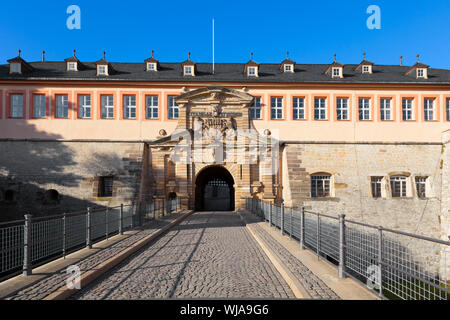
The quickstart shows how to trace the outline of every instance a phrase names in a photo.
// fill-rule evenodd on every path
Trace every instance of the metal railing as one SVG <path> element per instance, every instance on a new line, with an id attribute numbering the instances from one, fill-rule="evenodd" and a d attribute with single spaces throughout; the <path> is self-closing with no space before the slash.
<path id="1" fill-rule="evenodd" d="M 280 229 L 281 234 L 286 234 L 299 241 L 299 249 L 310 249 L 317 255 L 318 259 L 323 258 L 337 266 L 339 278 L 343 278 L 348 275 L 364 283 L 368 288 L 377 292 L 380 297 L 391 299 L 420 300 L 448 300 L 450 296 L 450 242 L 371 225 L 346 219 L 344 214 L 334 216 L 307 211 L 303 208 L 297 210 L 257 199 L 246 198 L 246 208 L 272 225 Z"/>
<path id="2" fill-rule="evenodd" d="M 115 234 L 123 234 L 124 230 L 131 229 L 137 226 L 142 226 L 146 221 L 159 218 L 177 210 L 181 209 L 181 201 L 179 197 L 169 200 L 155 200 L 151 202 L 141 203 L 137 205 L 129 204 L 112 207 L 94 208 L 88 208 L 82 211 L 43 217 L 34 217 L 25 214 L 25 219 L 8 222 L 0 223 L 0 279 L 8 277 L 22 269 L 23 275 L 31 275 L 33 267 L 60 257 L 84 247 L 91 248 L 93 243 L 106 239 Z"/>

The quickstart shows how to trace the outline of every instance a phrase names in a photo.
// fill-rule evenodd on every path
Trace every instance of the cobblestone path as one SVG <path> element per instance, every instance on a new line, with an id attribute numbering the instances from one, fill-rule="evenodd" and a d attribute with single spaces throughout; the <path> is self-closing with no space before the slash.
<path id="1" fill-rule="evenodd" d="M 191 215 L 164 235 L 135 254 L 73 296 L 72 299 L 140 299 L 163 298 L 294 298 L 294 294 L 251 235 L 238 214 L 229 212 L 204 212 Z"/>

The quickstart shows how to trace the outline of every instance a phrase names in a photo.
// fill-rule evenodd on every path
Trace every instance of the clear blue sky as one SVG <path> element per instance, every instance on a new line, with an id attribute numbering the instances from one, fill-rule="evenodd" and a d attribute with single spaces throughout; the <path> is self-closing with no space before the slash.
<path id="1" fill-rule="evenodd" d="M 76 48 L 78 57 L 83 61 L 95 61 L 101 58 L 102 50 L 107 50 L 107 60 L 114 62 L 140 62 L 149 57 L 152 49 L 159 60 L 165 62 L 185 61 L 188 51 L 192 52 L 192 60 L 199 62 L 212 62 L 212 18 L 215 18 L 215 62 L 247 62 L 253 50 L 255 61 L 277 63 L 284 59 L 286 50 L 290 51 L 290 57 L 299 63 L 328 63 L 332 61 L 333 53 L 337 53 L 337 60 L 343 63 L 360 63 L 363 51 L 367 51 L 367 59 L 377 64 L 398 64 L 400 55 L 404 55 L 404 64 L 415 64 L 416 54 L 420 53 L 421 61 L 434 67 L 450 69 L 450 0 L 407 0 L 300 1 L 196 1 L 190 0 L 178 1 L 106 1 L 88 0 L 29 1 L 21 0 L 19 5 L 14 1 L 2 1 L 0 15 L 0 64 L 5 64 L 7 59 L 17 56 L 17 50 L 21 48 L 23 57 L 28 61 L 41 60 L 41 51 L 45 48 L 47 60 L 62 60 L 72 55 L 72 49 Z M 67 7 L 73 3 L 81 8 L 81 30 L 70 30 L 66 28 Z M 369 30 L 366 25 L 368 16 L 366 8 L 373 3 L 381 8 L 381 30 Z"/>

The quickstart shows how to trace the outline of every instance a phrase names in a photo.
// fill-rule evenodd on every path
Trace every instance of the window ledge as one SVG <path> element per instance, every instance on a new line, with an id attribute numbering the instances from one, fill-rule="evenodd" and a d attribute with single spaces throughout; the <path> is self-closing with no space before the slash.
<path id="1" fill-rule="evenodd" d="M 310 201 L 328 201 L 339 202 L 340 200 L 340 198 L 336 197 L 311 197 L 307 200 Z"/>

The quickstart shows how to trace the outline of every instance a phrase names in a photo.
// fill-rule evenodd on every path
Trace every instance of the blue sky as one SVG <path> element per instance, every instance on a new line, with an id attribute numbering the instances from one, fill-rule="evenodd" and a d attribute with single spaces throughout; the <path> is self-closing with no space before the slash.
<path id="1" fill-rule="evenodd" d="M 46 60 L 62 60 L 72 55 L 72 49 L 76 48 L 78 57 L 83 61 L 95 61 L 101 58 L 102 51 L 106 50 L 106 59 L 113 62 L 141 62 L 155 50 L 155 55 L 161 62 L 176 62 L 186 60 L 188 50 L 195 62 L 212 62 L 212 18 L 215 18 L 215 62 L 247 62 L 253 50 L 255 61 L 277 63 L 284 59 L 287 49 L 296 63 L 330 63 L 335 52 L 340 63 L 360 63 L 363 51 L 367 52 L 367 59 L 377 64 L 398 64 L 400 54 L 404 57 L 404 64 L 413 65 L 419 52 L 422 61 L 436 68 L 450 68 L 450 1 L 446 0 L 405 0 L 305 1 L 186 1 L 139 1 L 135 0 L 119 1 L 61 1 L 28 1 L 22 0 L 19 7 L 15 1 L 2 2 L 0 14 L 0 64 L 15 56 L 19 47 L 26 61 L 40 60 L 42 49 L 46 51 Z M 67 15 L 66 10 L 73 3 L 81 8 L 81 30 L 69 30 L 66 26 Z M 369 30 L 365 23 L 370 15 L 365 12 L 369 5 L 378 5 L 381 10 L 381 30 Z"/>

